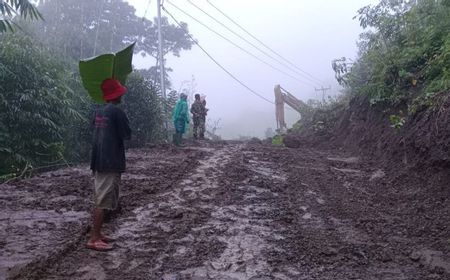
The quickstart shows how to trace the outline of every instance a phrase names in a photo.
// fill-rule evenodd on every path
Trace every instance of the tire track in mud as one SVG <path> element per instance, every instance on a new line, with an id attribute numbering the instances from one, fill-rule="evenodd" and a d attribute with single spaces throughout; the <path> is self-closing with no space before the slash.
<path id="1" fill-rule="evenodd" d="M 167 245 L 164 230 L 147 222 L 148 228 L 141 228 L 142 232 L 136 231 L 135 237 L 122 236 L 120 231 L 116 231 L 122 223 L 126 226 L 138 216 L 141 207 L 151 202 L 158 204 L 159 195 L 164 193 L 171 189 L 186 173 L 196 167 L 198 159 L 207 155 L 204 151 L 190 150 L 180 150 L 162 146 L 148 149 L 130 150 L 127 154 L 128 171 L 124 174 L 123 179 L 121 199 L 122 210 L 114 214 L 116 218 L 105 224 L 106 231 L 113 232 L 112 236 L 119 237 L 113 252 L 97 252 L 85 249 L 84 245 L 87 239 L 84 231 L 73 232 L 68 229 L 56 229 L 52 234 L 66 234 L 66 243 L 58 242 L 57 247 L 48 249 L 50 255 L 63 250 L 63 254 L 59 254 L 55 257 L 44 259 L 37 257 L 42 253 L 38 251 L 29 251 L 38 260 L 23 268 L 20 273 L 13 279 L 134 279 L 147 278 L 148 272 L 158 254 Z M 62 191 L 76 193 L 78 187 L 84 195 L 82 200 L 90 202 L 82 205 L 69 201 L 61 201 L 62 207 L 86 210 L 90 209 L 92 190 L 92 182 L 85 182 L 81 186 L 76 184 L 80 179 L 76 172 L 72 172 L 75 189 Z M 159 220 L 170 219 L 174 218 L 170 209 L 160 208 Z M 51 179 L 44 182 L 51 187 L 60 181 Z M 89 221 L 83 221 L 84 226 L 89 225 Z M 71 169 L 63 171 L 70 175 Z M 42 179 L 38 177 L 32 181 L 38 181 Z M 27 208 L 23 211 L 35 211 Z M 62 211 L 56 207 L 55 211 Z"/>
<path id="2" fill-rule="evenodd" d="M 280 271 L 274 272 L 266 257 L 268 251 L 281 251 L 271 240 L 283 238 L 273 226 L 273 219 L 276 211 L 271 205 L 279 196 L 270 189 L 271 184 L 284 184 L 284 174 L 272 169 L 269 163 L 254 159 L 252 153 L 244 150 L 243 143 L 209 147 L 191 147 L 183 149 L 186 154 L 193 153 L 207 155 L 195 162 L 197 166 L 172 185 L 153 193 L 141 187 L 124 194 L 128 203 L 137 207 L 128 207 L 110 224 L 105 226 L 117 240 L 114 251 L 100 253 L 80 248 L 64 256 L 55 267 L 50 267 L 45 274 L 39 276 L 40 279 L 228 279 L 294 279 Z M 132 164 L 129 171 L 124 177 L 124 183 L 128 189 L 131 183 L 145 186 L 150 178 L 146 175 L 150 158 L 146 156 L 138 156 L 137 161 L 131 157 Z M 137 203 L 130 203 L 130 197 L 135 199 Z"/>
<path id="3" fill-rule="evenodd" d="M 275 232 L 270 214 L 273 210 L 267 202 L 271 199 L 276 199 L 278 195 L 269 189 L 252 185 L 250 182 L 255 179 L 267 180 L 275 184 L 277 180 L 284 181 L 284 174 L 278 175 L 272 169 L 262 162 L 247 159 L 252 156 L 242 152 L 244 145 L 237 145 L 218 151 L 207 160 L 203 161 L 192 176 L 181 183 L 182 191 L 188 196 L 199 196 L 196 207 L 210 211 L 210 217 L 207 222 L 199 227 L 194 227 L 186 237 L 188 239 L 205 239 L 201 242 L 210 243 L 214 240 L 218 240 L 223 246 L 222 252 L 204 261 L 201 265 L 170 273 L 165 273 L 162 279 L 170 280 L 182 279 L 291 279 L 280 272 L 274 274 L 272 268 L 266 261 L 265 252 L 279 249 L 269 242 L 269 238 L 284 238 Z M 191 249 L 187 244 L 177 246 L 175 256 L 181 257 L 178 261 L 183 261 L 182 256 L 186 251 Z M 227 197 L 221 197 L 225 192 Z"/>

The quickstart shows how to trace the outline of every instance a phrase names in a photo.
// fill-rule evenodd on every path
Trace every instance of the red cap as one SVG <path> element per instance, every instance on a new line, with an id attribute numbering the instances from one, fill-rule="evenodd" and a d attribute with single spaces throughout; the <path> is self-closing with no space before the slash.
<path id="1" fill-rule="evenodd" d="M 101 87 L 103 94 L 103 100 L 108 101 L 116 99 L 121 96 L 124 95 L 127 90 L 127 88 L 121 85 L 121 83 L 117 80 L 110 78 L 108 78 L 102 82 Z"/>

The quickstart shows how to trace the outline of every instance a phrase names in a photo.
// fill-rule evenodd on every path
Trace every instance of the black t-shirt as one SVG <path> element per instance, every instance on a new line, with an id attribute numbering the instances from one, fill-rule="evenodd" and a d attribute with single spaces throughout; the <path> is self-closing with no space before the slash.
<path id="1" fill-rule="evenodd" d="M 111 103 L 107 103 L 96 110 L 93 122 L 94 126 L 94 135 L 91 162 L 91 168 L 93 171 L 104 172 L 125 172 L 125 153 L 124 140 L 129 140 L 131 137 L 131 131 L 126 114 L 117 106 Z"/>

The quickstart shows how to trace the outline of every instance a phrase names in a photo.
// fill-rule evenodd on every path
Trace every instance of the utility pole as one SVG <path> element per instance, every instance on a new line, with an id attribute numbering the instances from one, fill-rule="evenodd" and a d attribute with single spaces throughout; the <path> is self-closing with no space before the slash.
<path id="1" fill-rule="evenodd" d="M 164 124 L 166 132 L 166 136 L 168 140 L 169 138 L 169 132 L 167 116 L 167 99 L 166 97 L 165 78 L 164 60 L 163 53 L 163 43 L 162 39 L 161 22 L 161 0 L 157 0 L 157 14 L 158 22 L 157 20 L 158 34 L 158 55 L 160 75 L 160 83 L 163 100 L 163 107 L 164 105 L 163 112 Z"/>
<path id="2" fill-rule="evenodd" d="M 318 89 L 316 87 L 315 90 L 316 92 L 321 91 L 322 91 L 322 102 L 325 103 L 325 97 L 326 91 L 331 90 L 331 86 L 330 86 L 326 88 L 325 89 L 322 85 L 322 87 Z"/>

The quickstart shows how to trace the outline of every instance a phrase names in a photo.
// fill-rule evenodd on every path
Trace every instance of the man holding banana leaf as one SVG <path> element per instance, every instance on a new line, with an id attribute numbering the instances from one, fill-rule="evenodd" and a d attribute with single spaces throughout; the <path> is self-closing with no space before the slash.
<path id="1" fill-rule="evenodd" d="M 119 200 L 119 190 L 121 179 L 121 175 L 125 170 L 125 151 L 124 140 L 130 140 L 131 132 L 128 119 L 124 111 L 117 106 L 121 101 L 122 97 L 128 89 L 122 85 L 126 82 L 127 77 L 132 71 L 133 43 L 118 53 L 105 54 L 89 59 L 80 61 L 79 66 L 83 85 L 95 103 L 101 104 L 97 108 L 93 122 L 94 128 L 94 135 L 91 160 L 91 168 L 94 174 L 94 194 L 95 204 L 93 214 L 93 225 L 90 237 L 86 245 L 87 248 L 100 251 L 107 251 L 113 248 L 110 243 L 113 239 L 101 233 L 105 210 L 113 210 L 117 208 Z"/>
<path id="2" fill-rule="evenodd" d="M 91 161 L 91 168 L 94 173 L 95 187 L 95 206 L 93 216 L 93 225 L 90 238 L 87 244 L 88 248 L 96 250 L 105 251 L 113 248 L 108 242 L 113 240 L 101 233 L 101 227 L 103 223 L 104 210 L 113 210 L 117 208 L 119 199 L 119 188 L 121 177 L 121 173 L 125 171 L 125 153 L 124 140 L 129 140 L 131 136 L 131 132 L 126 114 L 116 105 L 121 102 L 121 98 L 127 90 L 118 80 L 112 79 L 107 79 L 102 83 L 101 87 L 106 104 L 102 105 L 96 110 L 94 122 L 94 140 Z"/>

